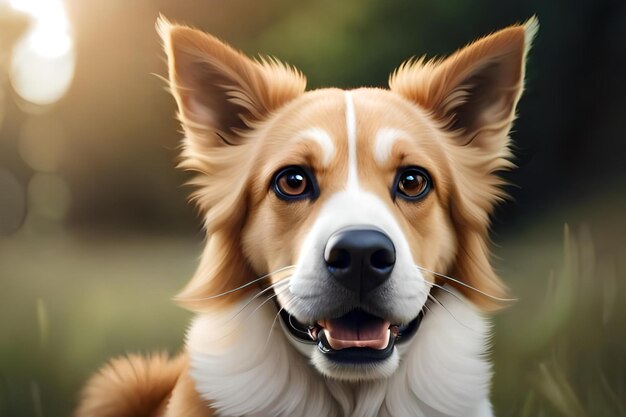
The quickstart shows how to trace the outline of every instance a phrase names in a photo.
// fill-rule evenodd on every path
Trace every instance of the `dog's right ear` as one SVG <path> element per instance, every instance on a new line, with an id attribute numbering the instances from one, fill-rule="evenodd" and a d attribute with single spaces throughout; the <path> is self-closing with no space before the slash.
<path id="1" fill-rule="evenodd" d="M 203 139 L 236 144 L 240 139 L 240 135 L 255 122 L 263 119 L 271 112 L 303 93 L 307 81 L 298 71 L 273 59 L 254 61 L 209 34 L 184 26 L 172 24 L 161 16 L 157 22 L 157 29 L 162 39 L 169 63 L 169 79 L 171 91 L 177 101 L 181 120 L 186 130 L 208 136 Z"/>
<path id="2" fill-rule="evenodd" d="M 185 134 L 179 167 L 198 174 L 190 182 L 196 189 L 191 198 L 198 206 L 204 217 L 205 227 L 209 233 L 219 229 L 227 223 L 236 224 L 238 212 L 246 211 L 243 203 L 247 178 L 245 165 L 251 153 L 247 150 L 254 127 L 275 111 L 304 92 L 306 84 L 304 76 L 296 70 L 274 59 L 255 61 L 208 34 L 185 26 L 174 25 L 161 16 L 157 22 L 157 29 L 162 39 L 168 59 L 170 89 L 178 104 L 179 115 Z"/>
<path id="3" fill-rule="evenodd" d="M 179 167 L 196 174 L 188 183 L 196 187 L 192 197 L 203 215 L 206 232 L 210 238 L 196 274 L 176 299 L 181 305 L 196 311 L 215 306 L 217 301 L 229 301 L 229 296 L 213 300 L 213 296 L 244 284 L 253 274 L 244 258 L 238 237 L 245 220 L 248 183 L 251 166 L 254 129 L 274 112 L 304 92 L 306 83 L 305 78 L 296 70 L 273 59 L 254 61 L 210 35 L 184 26 L 174 25 L 162 17 L 157 21 L 157 29 L 162 39 L 168 59 L 170 89 L 178 104 L 179 115 L 185 134 Z"/>

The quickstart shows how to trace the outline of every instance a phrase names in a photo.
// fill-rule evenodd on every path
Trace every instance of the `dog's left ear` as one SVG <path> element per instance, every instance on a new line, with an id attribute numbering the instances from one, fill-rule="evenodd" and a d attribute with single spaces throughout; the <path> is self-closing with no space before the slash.
<path id="1" fill-rule="evenodd" d="M 401 66 L 390 78 L 390 89 L 424 109 L 438 120 L 446 135 L 445 145 L 450 154 L 454 179 L 450 205 L 450 211 L 457 230 L 459 252 L 450 273 L 495 299 L 463 286 L 457 286 L 460 291 L 482 308 L 492 310 L 502 306 L 496 299 L 506 297 L 506 289 L 491 266 L 487 247 L 489 218 L 495 204 L 504 198 L 503 181 L 496 173 L 513 167 L 508 134 L 514 120 L 516 105 L 523 91 L 526 55 L 538 28 L 537 18 L 531 18 L 526 24 L 512 26 L 483 38 L 463 48 L 443 60 L 424 61 L 423 59 L 410 61 Z"/>
<path id="2" fill-rule="evenodd" d="M 515 25 L 485 37 L 465 47 L 443 60 L 434 60 L 427 62 L 422 59 L 409 61 L 396 70 L 389 79 L 390 89 L 429 111 L 444 123 L 445 128 L 463 138 L 471 142 L 472 146 L 477 147 L 487 152 L 497 152 L 506 146 L 506 137 L 515 116 L 515 108 L 523 90 L 525 57 L 538 28 L 537 18 L 532 18 L 524 25 Z"/>

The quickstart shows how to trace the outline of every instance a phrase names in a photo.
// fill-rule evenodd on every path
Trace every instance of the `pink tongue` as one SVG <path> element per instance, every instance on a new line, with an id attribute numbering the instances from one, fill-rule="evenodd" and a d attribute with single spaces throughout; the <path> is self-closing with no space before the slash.
<path id="1" fill-rule="evenodd" d="M 324 330 L 329 344 L 333 349 L 338 350 L 351 347 L 366 347 L 381 350 L 387 347 L 389 340 L 389 332 L 390 322 L 379 319 L 371 319 L 364 322 L 350 324 L 344 321 L 334 319 L 332 320 L 325 320 L 318 323 L 324 328 Z"/>

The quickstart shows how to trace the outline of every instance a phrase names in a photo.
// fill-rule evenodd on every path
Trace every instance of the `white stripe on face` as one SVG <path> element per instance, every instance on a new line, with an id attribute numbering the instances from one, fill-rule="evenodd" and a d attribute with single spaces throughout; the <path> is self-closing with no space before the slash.
<path id="1" fill-rule="evenodd" d="M 354 106 L 352 95 L 348 90 L 345 94 L 346 102 L 346 122 L 348 146 L 348 176 L 347 189 L 359 189 L 357 170 L 356 141 L 356 122 Z"/>
<path id="2" fill-rule="evenodd" d="M 334 156 L 335 152 L 335 148 L 332 140 L 329 134 L 324 129 L 318 128 L 310 128 L 298 134 L 298 140 L 311 140 L 317 143 L 320 147 L 322 151 L 322 158 L 321 162 L 323 166 L 328 166 L 332 160 Z"/>
<path id="3" fill-rule="evenodd" d="M 376 162 L 380 165 L 384 164 L 390 156 L 392 148 L 396 141 L 404 139 L 408 137 L 408 134 L 400 130 L 391 128 L 381 128 L 376 135 L 374 145 L 374 154 Z"/>

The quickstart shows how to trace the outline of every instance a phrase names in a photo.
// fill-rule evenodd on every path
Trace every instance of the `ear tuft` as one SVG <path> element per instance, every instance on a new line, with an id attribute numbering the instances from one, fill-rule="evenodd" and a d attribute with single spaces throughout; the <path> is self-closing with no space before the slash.
<path id="1" fill-rule="evenodd" d="M 525 53 L 527 54 L 530 50 L 538 32 L 540 26 L 539 21 L 536 15 L 534 15 L 527 20 L 523 25 L 525 33 Z"/>
<path id="2" fill-rule="evenodd" d="M 171 29 L 173 25 L 163 14 L 159 14 L 159 16 L 156 21 L 155 26 L 157 32 L 163 43 L 164 49 L 167 51 L 169 48 L 169 36 Z"/>

